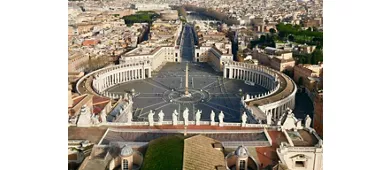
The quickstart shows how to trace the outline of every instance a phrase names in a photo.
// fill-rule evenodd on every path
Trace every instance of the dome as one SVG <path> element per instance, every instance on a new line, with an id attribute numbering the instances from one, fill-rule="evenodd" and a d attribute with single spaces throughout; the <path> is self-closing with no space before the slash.
<path id="1" fill-rule="evenodd" d="M 133 150 L 130 146 L 124 145 L 126 146 L 122 148 L 121 152 L 121 156 L 129 156 L 133 154 Z"/>
<path id="2" fill-rule="evenodd" d="M 239 156 L 240 157 L 248 157 L 248 152 L 247 148 L 243 146 L 239 146 L 235 151 L 235 155 Z"/>

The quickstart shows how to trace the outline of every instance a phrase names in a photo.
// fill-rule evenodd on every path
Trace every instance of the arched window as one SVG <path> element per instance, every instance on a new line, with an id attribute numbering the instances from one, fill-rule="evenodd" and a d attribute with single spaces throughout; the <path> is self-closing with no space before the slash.
<path id="1" fill-rule="evenodd" d="M 128 160 L 124 159 L 122 161 L 122 169 L 124 170 L 128 170 L 129 168 L 128 164 Z"/>
<path id="2" fill-rule="evenodd" d="M 245 170 L 245 161 L 244 160 L 240 160 L 239 165 L 239 169 L 241 170 Z"/>

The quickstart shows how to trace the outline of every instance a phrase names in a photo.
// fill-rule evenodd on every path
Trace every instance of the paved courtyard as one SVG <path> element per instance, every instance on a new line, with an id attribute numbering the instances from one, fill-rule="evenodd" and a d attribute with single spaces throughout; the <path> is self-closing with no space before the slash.
<path id="1" fill-rule="evenodd" d="M 133 100 L 135 112 L 133 117 L 134 121 L 146 121 L 148 113 L 152 110 L 156 111 L 155 121 L 158 120 L 158 113 L 162 109 L 165 115 L 164 120 L 172 120 L 172 114 L 175 109 L 180 113 L 178 117 L 181 122 L 183 120 L 182 113 L 184 109 L 189 108 L 189 121 L 195 120 L 195 114 L 198 109 L 202 111 L 201 120 L 209 121 L 212 109 L 216 114 L 215 120 L 218 121 L 218 115 L 221 110 L 225 115 L 224 122 L 240 122 L 241 107 L 239 102 L 242 94 L 248 94 L 253 95 L 266 92 L 266 89 L 258 85 L 252 86 L 246 84 L 241 80 L 223 79 L 222 74 L 215 71 L 207 63 L 189 63 L 189 90 L 192 97 L 183 97 L 185 86 L 185 71 L 186 63 L 182 63 L 168 63 L 157 73 L 153 73 L 152 78 L 141 80 L 133 81 L 121 84 L 108 89 L 108 92 L 113 93 L 122 94 L 125 92 L 130 92 L 133 88 L 136 94 Z M 239 89 L 243 90 L 241 95 Z"/>

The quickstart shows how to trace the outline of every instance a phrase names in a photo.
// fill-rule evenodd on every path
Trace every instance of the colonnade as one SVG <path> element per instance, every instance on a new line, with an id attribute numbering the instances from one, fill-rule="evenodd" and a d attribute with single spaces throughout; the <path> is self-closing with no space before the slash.
<path id="1" fill-rule="evenodd" d="M 263 66 L 246 63 L 233 62 L 229 62 L 225 64 L 225 65 L 223 74 L 224 78 L 244 80 L 245 81 L 249 81 L 260 85 L 271 91 L 265 96 L 260 96 L 260 98 L 254 98 L 250 100 L 258 103 L 262 103 L 257 108 L 264 114 L 271 113 L 274 119 L 279 119 L 282 115 L 288 108 L 293 109 L 295 108 L 295 100 L 296 86 L 294 82 L 289 78 L 281 73 Z M 273 95 L 278 96 L 271 99 L 267 98 Z M 281 86 L 281 82 L 284 82 L 283 86 Z M 265 101 L 263 102 L 257 102 L 259 101 Z"/>
<path id="2" fill-rule="evenodd" d="M 280 102 L 283 104 L 278 104 L 277 106 L 273 107 L 272 106 L 264 107 L 263 112 L 266 113 L 271 113 L 274 120 L 278 120 L 285 112 L 288 109 L 286 108 L 294 109 L 295 107 L 295 93 L 293 96 L 284 102 Z"/>
<path id="3" fill-rule="evenodd" d="M 138 80 L 147 78 L 151 77 L 151 66 L 149 65 L 137 64 L 125 64 L 123 65 L 119 65 L 115 67 L 111 67 L 94 74 L 94 78 L 92 84 L 93 89 L 98 93 L 100 94 L 103 92 L 107 89 L 117 84 L 118 84 L 134 80 Z"/>
<path id="4" fill-rule="evenodd" d="M 264 87 L 269 90 L 273 90 L 277 85 L 277 83 L 274 78 L 270 76 L 260 72 L 256 70 L 249 70 L 240 68 L 236 68 L 232 67 L 230 68 L 225 68 L 224 71 L 224 78 L 227 78 L 227 72 L 229 72 L 229 79 L 236 79 L 253 82 L 253 83 L 261 85 L 263 87 Z"/>

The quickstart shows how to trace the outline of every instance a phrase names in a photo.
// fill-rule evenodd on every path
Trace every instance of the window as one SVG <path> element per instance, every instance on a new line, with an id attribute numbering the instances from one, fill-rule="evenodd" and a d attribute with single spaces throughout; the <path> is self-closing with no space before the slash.
<path id="1" fill-rule="evenodd" d="M 239 167 L 240 170 L 245 170 L 245 161 L 244 160 L 240 160 Z"/>
<path id="2" fill-rule="evenodd" d="M 129 169 L 128 164 L 128 160 L 124 159 L 123 162 L 123 163 L 122 167 L 123 165 L 122 169 L 124 170 L 128 170 Z"/>
<path id="3" fill-rule="evenodd" d="M 303 161 L 296 161 L 295 163 L 295 167 L 305 167 L 305 162 Z"/>

